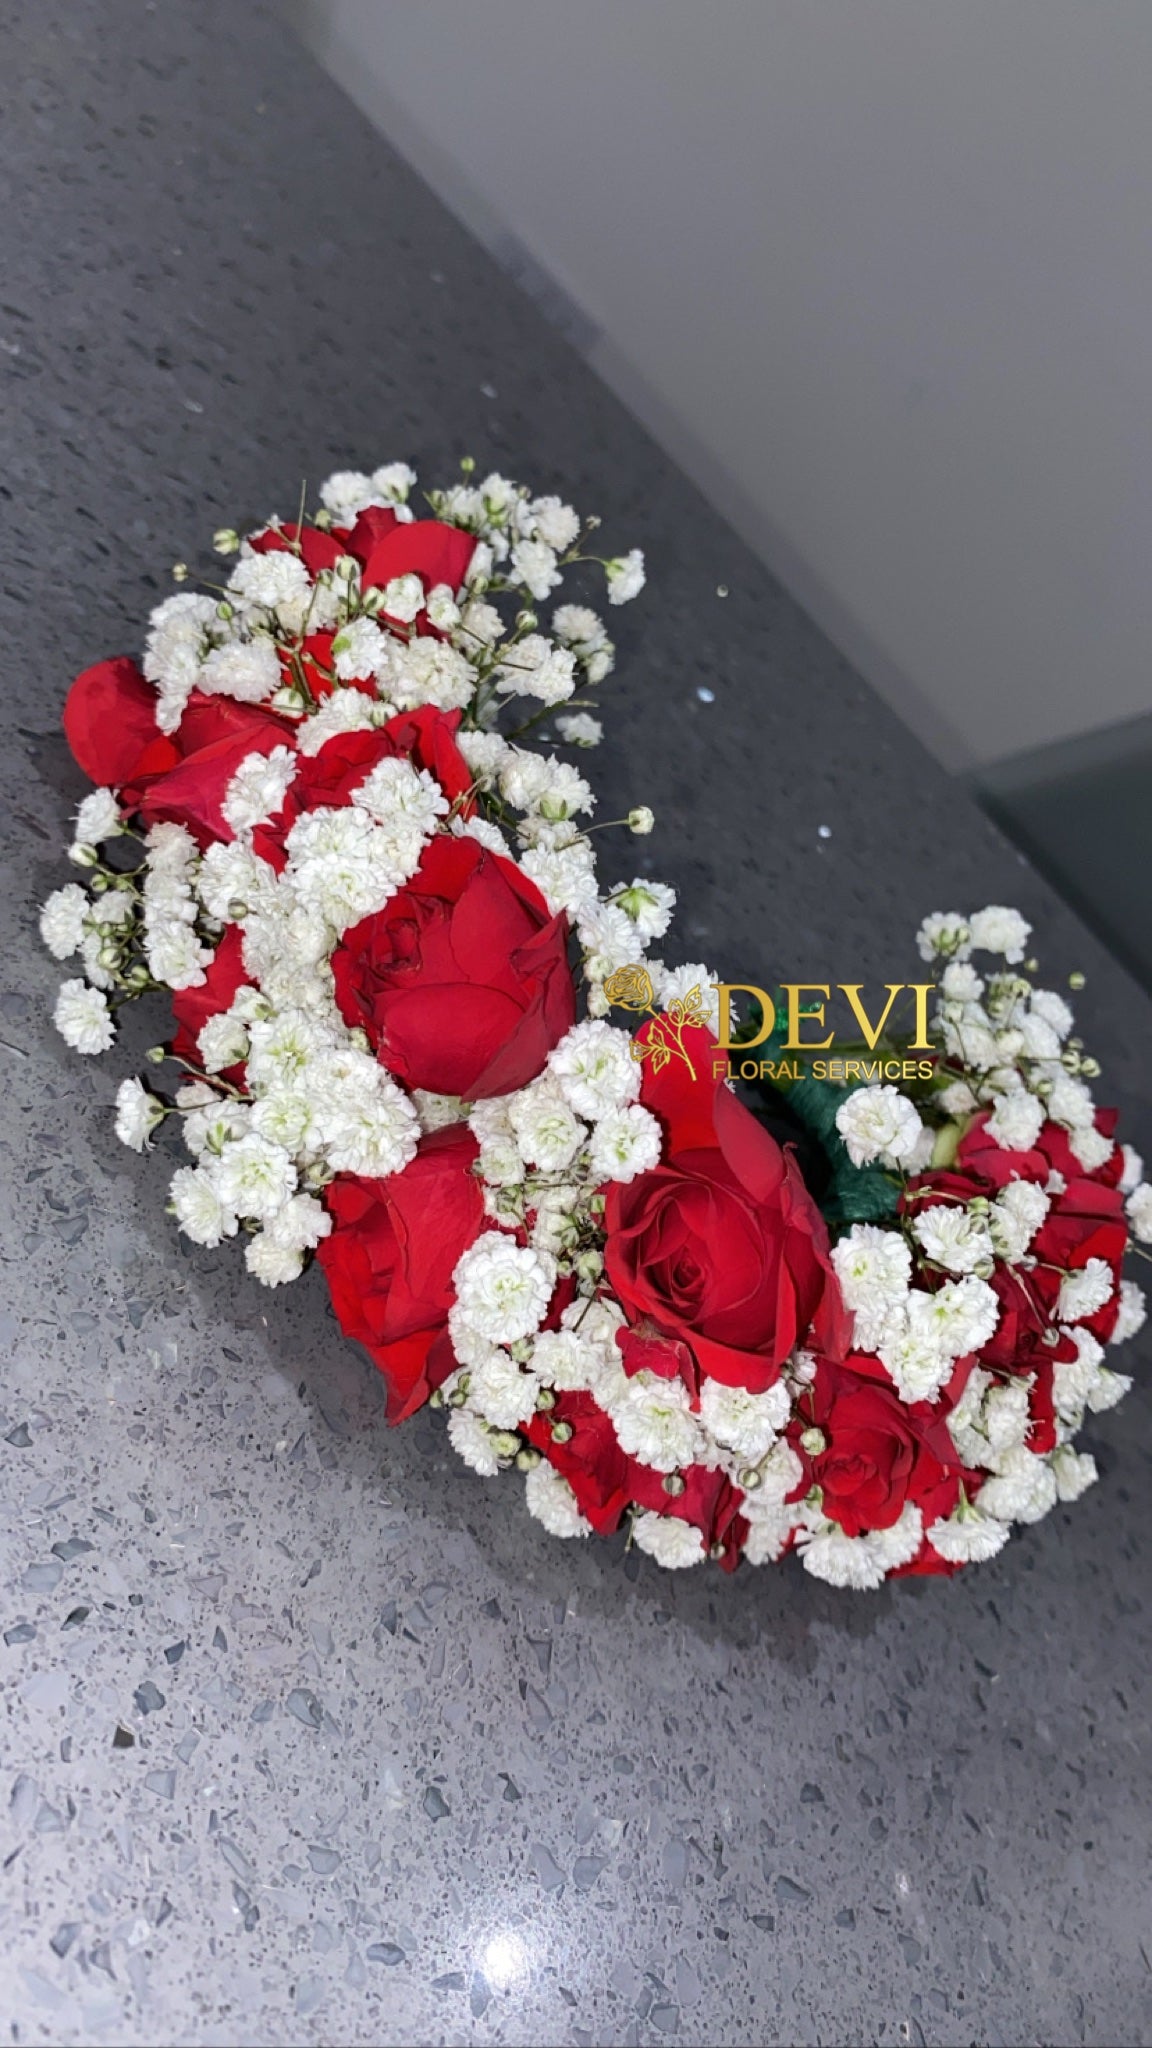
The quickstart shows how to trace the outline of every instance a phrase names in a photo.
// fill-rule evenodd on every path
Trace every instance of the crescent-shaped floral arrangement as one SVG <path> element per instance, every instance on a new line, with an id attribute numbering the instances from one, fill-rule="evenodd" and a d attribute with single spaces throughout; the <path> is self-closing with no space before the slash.
<path id="1" fill-rule="evenodd" d="M 451 1445 L 477 1474 L 523 1473 L 528 1509 L 560 1538 L 618 1530 L 663 1565 L 771 1563 L 794 1551 L 815 1576 L 854 1589 L 980 1561 L 1096 1477 L 1075 1432 L 1128 1390 L 1104 1352 L 1140 1327 L 1144 1302 L 1120 1265 L 1133 1240 L 1152 1240 L 1152 1189 L 1087 1085 L 1094 1075 L 1063 995 L 1033 985 L 1023 917 L 1004 907 L 926 917 L 916 941 L 936 980 L 930 1060 L 896 1061 L 901 1084 L 813 1080 L 738 1095 L 717 1058 L 719 981 L 706 965 L 652 957 L 670 927 L 674 891 L 644 874 L 600 884 L 593 852 L 593 794 L 573 758 L 601 739 L 597 698 L 613 670 L 614 646 L 597 611 L 553 597 L 566 573 L 605 579 L 609 607 L 633 599 L 645 582 L 642 554 L 598 555 L 596 521 L 495 474 L 431 491 L 416 514 L 408 465 L 330 476 L 314 516 L 214 536 L 219 580 L 179 585 L 152 613 L 142 661 L 104 660 L 75 680 L 63 719 L 74 757 L 97 787 L 78 808 L 71 880 L 43 906 L 41 936 L 54 957 L 81 963 L 59 992 L 54 1021 L 77 1053 L 107 1051 L 120 1005 L 152 990 L 170 992 L 175 1034 L 148 1057 L 175 1076 L 167 1096 L 134 1077 L 119 1085 L 115 1130 L 139 1152 L 173 1119 L 190 1158 L 173 1173 L 169 1209 L 198 1245 L 240 1240 L 249 1272 L 273 1288 L 320 1261 L 342 1329 L 371 1353 L 396 1423 L 427 1403 L 443 1409 Z M 616 826 L 646 836 L 653 814 L 639 806 Z M 764 1050 L 763 1018 L 748 1014 L 744 1035 Z"/>

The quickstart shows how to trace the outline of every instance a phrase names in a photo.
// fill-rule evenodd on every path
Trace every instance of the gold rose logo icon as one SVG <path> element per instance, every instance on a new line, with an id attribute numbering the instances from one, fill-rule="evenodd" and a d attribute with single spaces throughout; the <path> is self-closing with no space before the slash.
<path id="1" fill-rule="evenodd" d="M 610 1004 L 630 1010 L 655 1014 L 653 984 L 647 968 L 642 965 L 625 965 L 614 971 L 604 982 L 604 992 Z"/>
<path id="2" fill-rule="evenodd" d="M 672 1000 L 666 1012 L 657 1011 L 653 984 L 647 967 L 630 964 L 617 969 L 604 981 L 604 992 L 610 1004 L 641 1014 L 648 1014 L 654 1020 L 644 1040 L 633 1039 L 631 1049 L 633 1058 L 640 1062 L 648 1060 L 654 1073 L 659 1073 L 674 1056 L 683 1060 L 693 1081 L 697 1078 L 695 1066 L 683 1040 L 685 1027 L 707 1027 L 708 1017 L 703 991 L 698 984 Z"/>

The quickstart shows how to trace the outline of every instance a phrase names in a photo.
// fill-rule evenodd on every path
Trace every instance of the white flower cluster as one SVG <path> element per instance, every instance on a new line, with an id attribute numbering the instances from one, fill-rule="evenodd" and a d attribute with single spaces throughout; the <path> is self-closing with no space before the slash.
<path id="1" fill-rule="evenodd" d="M 1071 1042 L 1074 1020 L 1070 1006 L 1057 991 L 1034 987 L 1027 972 L 1007 971 L 1023 962 L 1031 928 L 1017 910 L 992 905 L 968 917 L 939 912 L 923 921 L 916 938 L 922 958 L 943 970 L 934 1028 L 949 1063 L 959 1076 L 941 1098 L 942 1108 L 960 1117 L 979 1107 L 989 1107 L 988 1135 L 1009 1152 L 1030 1150 L 1047 1120 L 1063 1127 L 1078 1164 L 1089 1173 L 1106 1164 L 1114 1150 L 1113 1141 L 1097 1128 L 1095 1103 L 1088 1082 L 1100 1069 Z M 987 953 L 1007 963 L 982 975 L 971 962 L 973 953 Z"/>

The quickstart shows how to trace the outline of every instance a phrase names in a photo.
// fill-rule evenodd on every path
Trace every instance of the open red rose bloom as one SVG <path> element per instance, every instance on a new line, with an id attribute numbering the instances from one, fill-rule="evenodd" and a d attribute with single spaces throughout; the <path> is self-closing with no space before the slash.
<path id="1" fill-rule="evenodd" d="M 168 1117 L 182 1126 L 188 1159 L 173 1175 L 170 1206 L 186 1235 L 208 1248 L 237 1237 L 254 1278 L 272 1287 L 298 1278 L 314 1252 L 341 1326 L 382 1373 L 393 1423 L 432 1401 L 474 1473 L 523 1472 L 530 1510 L 559 1537 L 620 1530 L 663 1565 L 765 1563 L 795 1551 L 815 1576 L 860 1589 L 904 1573 L 948 1573 L 995 1554 L 1010 1529 L 1083 1492 L 1096 1468 L 1072 1440 L 1086 1413 L 1109 1408 L 1128 1383 L 1104 1365 L 1104 1346 L 1139 1326 L 1139 1292 L 1119 1272 L 1131 1235 L 1152 1236 L 1152 1195 L 1089 1092 L 1066 1005 L 1015 970 L 1029 928 L 1009 909 L 927 918 L 918 938 L 941 976 L 934 1059 L 920 1088 L 846 1087 L 819 1127 L 833 1187 L 824 1215 L 805 1181 L 798 1144 L 778 1138 L 734 1091 L 716 1054 L 710 976 L 644 959 L 670 918 L 673 892 L 643 877 L 600 894 L 583 815 L 595 800 L 574 765 L 501 735 L 499 713 L 520 698 L 554 709 L 612 668 L 612 645 L 594 611 L 562 605 L 547 637 L 532 610 L 579 551 L 577 515 L 498 476 L 431 495 L 436 517 L 411 517 L 409 470 L 330 478 L 319 518 L 224 542 L 238 556 L 222 598 L 181 590 L 153 613 L 144 663 L 105 660 L 76 679 L 63 718 L 74 756 L 98 790 L 80 806 L 75 881 L 44 906 L 44 942 L 84 970 L 61 989 L 55 1021 L 78 1052 L 107 1049 L 115 1003 L 159 987 L 171 992 L 178 1079 L 170 1101 L 133 1078 L 118 1093 L 117 1133 L 139 1151 Z M 638 552 L 606 563 L 610 603 L 633 596 L 644 578 Z M 592 744 L 599 727 L 583 713 L 556 720 L 563 742 Z M 609 1020 L 613 1000 L 644 1018 L 635 1035 Z M 982 981 L 969 962 L 979 952 L 999 961 Z"/>

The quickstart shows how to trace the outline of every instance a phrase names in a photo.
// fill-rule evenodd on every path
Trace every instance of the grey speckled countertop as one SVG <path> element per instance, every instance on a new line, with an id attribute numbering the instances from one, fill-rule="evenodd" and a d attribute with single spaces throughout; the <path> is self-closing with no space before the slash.
<path id="1" fill-rule="evenodd" d="M 741 972 L 896 974 L 924 910 L 1008 898 L 1039 914 L 1045 964 L 1088 971 L 1082 1023 L 1130 1117 L 1148 1126 L 1148 1004 L 921 752 L 539 318 L 301 54 L 265 6 L 211 0 L 31 0 L 4 8 L 2 368 L 7 388 L 2 572 L 4 937 L 0 989 L 5 1256 L 0 1458 L 4 1502 L 0 2037 L 15 2043 L 1131 2043 L 1152 2041 L 1152 1944 L 1147 1893 L 1151 1432 L 1143 1393 L 1096 1426 L 1105 1484 L 967 1578 L 840 1596 L 794 1571 L 670 1577 L 614 1546 L 562 1546 L 529 1521 L 513 1489 L 472 1479 L 446 1452 L 435 1418 L 386 1432 L 379 1383 L 329 1318 L 319 1277 L 272 1296 L 245 1280 L 233 1251 L 192 1253 L 161 1212 L 167 1160 L 123 1153 L 107 1114 L 121 1061 L 80 1063 L 45 1024 L 56 973 L 34 944 L 35 904 L 60 875 L 55 848 L 80 787 L 57 732 L 66 681 L 98 654 L 133 647 L 171 559 L 197 556 L 216 523 L 293 506 L 301 474 L 402 453 L 443 472 L 464 451 L 563 490 L 649 554 L 655 587 L 628 615 L 612 745 L 597 770 L 606 805 L 639 795 L 664 818 L 652 861 L 685 890 L 684 944 Z M 138 1047 L 160 1034 L 159 1014 L 132 1025 Z"/>

